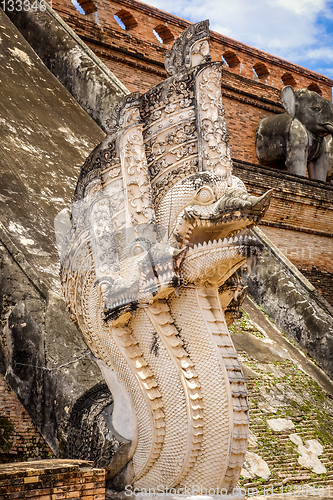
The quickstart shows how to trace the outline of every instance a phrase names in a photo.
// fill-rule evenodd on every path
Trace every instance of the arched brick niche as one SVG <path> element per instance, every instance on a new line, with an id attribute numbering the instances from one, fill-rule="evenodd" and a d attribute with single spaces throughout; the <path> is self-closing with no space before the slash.
<path id="1" fill-rule="evenodd" d="M 125 30 L 129 30 L 135 28 L 138 24 L 136 20 L 132 14 L 129 11 L 122 9 L 115 13 L 114 17 L 118 24 Z"/>
<path id="2" fill-rule="evenodd" d="M 167 44 L 168 44 L 173 41 L 175 37 L 171 31 L 166 25 L 162 24 L 158 24 L 154 29 L 153 32 L 156 37 L 160 43 Z"/>
<path id="3" fill-rule="evenodd" d="M 264 63 L 260 62 L 258 62 L 253 66 L 253 70 L 256 75 L 257 75 L 259 79 L 266 79 L 269 75 L 270 73 L 268 69 Z"/>
<path id="4" fill-rule="evenodd" d="M 322 95 L 322 91 L 319 86 L 319 85 L 315 83 L 312 83 L 308 85 L 308 89 L 311 91 L 317 92 L 320 95 Z"/>
<path id="5" fill-rule="evenodd" d="M 83 11 L 85 15 L 91 14 L 92 13 L 97 12 L 97 5 L 91 0 L 76 0 L 76 2 L 73 2 L 74 5 L 77 9 L 79 5 Z"/>
<path id="6" fill-rule="evenodd" d="M 289 85 L 293 87 L 296 87 L 296 81 L 292 74 L 288 72 L 287 72 L 282 75 L 281 80 L 282 81 L 284 85 Z"/>
<path id="7" fill-rule="evenodd" d="M 226 62 L 227 64 L 231 69 L 234 68 L 238 67 L 240 64 L 240 60 L 237 56 L 236 53 L 230 50 L 226 50 L 222 55 L 222 57 Z"/>

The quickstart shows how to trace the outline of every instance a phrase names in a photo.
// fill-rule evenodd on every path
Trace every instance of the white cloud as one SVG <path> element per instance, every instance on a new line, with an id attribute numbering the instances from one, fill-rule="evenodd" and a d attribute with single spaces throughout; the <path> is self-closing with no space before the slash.
<path id="1" fill-rule="evenodd" d="M 309 49 L 304 55 L 304 58 L 314 61 L 317 61 L 324 60 L 327 62 L 333 63 L 333 49 L 329 47 L 322 47 L 318 48 L 313 48 Z"/>
<path id="2" fill-rule="evenodd" d="M 333 2 L 328 0 L 234 0 L 230 1 L 202 0 L 171 0 L 166 4 L 160 0 L 147 0 L 150 4 L 165 10 L 166 6 L 169 12 L 194 22 L 209 18 L 211 29 L 232 38 L 296 63 L 308 66 L 305 62 L 311 61 L 311 68 L 315 69 L 317 59 L 326 60 L 325 64 L 321 63 L 321 67 L 326 68 L 328 62 L 333 61 L 333 37 L 332 32 L 327 32 L 324 26 L 333 21 Z"/>
<path id="3" fill-rule="evenodd" d="M 288 11 L 290 11 L 298 15 L 306 16 L 311 18 L 312 15 L 317 13 L 325 8 L 325 0 L 277 0 L 276 4 Z"/>

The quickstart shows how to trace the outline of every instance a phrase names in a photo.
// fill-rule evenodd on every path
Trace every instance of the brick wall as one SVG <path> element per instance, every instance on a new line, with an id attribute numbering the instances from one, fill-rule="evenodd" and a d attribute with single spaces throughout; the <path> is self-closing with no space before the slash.
<path id="1" fill-rule="evenodd" d="M 235 160 L 233 173 L 243 180 L 250 192 L 257 195 L 261 195 L 270 188 L 274 189 L 270 206 L 263 220 L 265 226 L 270 226 L 271 232 L 268 236 L 273 238 L 272 233 L 276 234 L 276 239 L 280 240 L 278 246 L 288 243 L 292 235 L 279 236 L 278 229 L 288 230 L 299 233 L 304 233 L 304 237 L 309 239 L 309 246 L 314 245 L 316 240 L 309 235 L 328 239 L 319 241 L 318 248 L 322 247 L 321 253 L 323 260 L 327 252 L 332 251 L 333 223 L 333 186 L 322 182 L 316 181 L 277 171 L 263 166 L 240 162 Z M 331 265 L 327 259 L 325 259 L 325 265 Z"/>
<path id="2" fill-rule="evenodd" d="M 110 1 L 98 0 L 95 3 L 96 12 L 86 15 L 80 14 L 69 0 L 53 0 L 53 7 L 96 54 L 111 70 L 131 92 L 138 91 L 143 93 L 165 79 L 164 59 L 166 50 L 171 47 L 174 39 L 191 23 L 135 0 Z M 258 122 L 269 114 L 283 111 L 280 100 L 280 92 L 284 85 L 290 83 L 296 88 L 308 87 L 315 89 L 328 99 L 332 98 L 332 80 L 308 70 L 211 31 L 211 54 L 213 60 L 221 60 L 222 55 L 228 64 L 223 74 L 222 85 L 228 130 L 230 137 L 230 144 L 233 157 L 255 163 L 257 160 L 255 152 L 255 133 Z M 164 28 L 172 39 L 167 38 L 166 44 L 159 42 L 153 32 L 157 30 L 165 37 Z M 124 29 L 116 22 L 115 15 L 123 19 L 129 28 Z M 91 0 L 81 0 L 81 3 L 85 9 Z M 257 68 L 258 77 L 253 71 L 253 67 Z"/>
<path id="3" fill-rule="evenodd" d="M 93 29 L 100 35 L 92 38 L 104 43 L 109 41 L 113 48 L 124 49 L 137 53 L 138 57 L 143 56 L 149 59 L 150 64 L 161 65 L 164 60 L 165 50 L 171 47 L 175 38 L 191 23 L 141 2 L 134 0 L 111 1 L 99 0 L 95 1 L 96 10 L 95 14 L 81 15 L 69 0 L 53 0 L 53 8 L 64 17 L 70 14 L 72 24 L 79 26 L 83 22 L 87 28 L 87 38 Z M 285 78 L 286 73 L 294 80 L 296 88 L 307 87 L 311 85 L 317 85 L 320 92 L 326 97 L 331 99 L 331 91 L 332 81 L 321 75 L 259 50 L 215 32 L 211 32 L 211 53 L 214 60 L 220 60 L 223 55 L 230 71 L 251 80 L 258 81 L 281 90 L 285 84 L 281 77 Z M 161 33 L 161 27 L 169 33 L 170 37 L 161 36 L 165 39 L 165 43 L 158 40 L 154 34 L 154 30 Z M 115 19 L 115 15 L 124 20 L 128 27 L 124 30 Z M 115 31 L 119 36 L 115 38 L 111 36 Z M 124 12 L 132 21 L 125 20 Z M 257 68 L 257 75 L 253 72 L 253 67 Z"/>
<path id="4" fill-rule="evenodd" d="M 52 452 L 47 444 L 36 428 L 27 412 L 22 405 L 13 391 L 4 379 L 3 375 L 0 373 L 0 463 L 23 461 L 30 459 L 38 459 L 52 457 Z"/>
<path id="5" fill-rule="evenodd" d="M 306 264 L 299 266 L 299 269 L 302 273 L 316 288 L 329 303 L 333 306 L 333 272 L 329 271 L 323 266 L 320 265 L 322 264 L 319 260 L 318 265 L 314 266 L 308 265 Z"/>
<path id="6" fill-rule="evenodd" d="M 263 231 L 289 260 L 300 269 L 300 270 L 333 306 L 333 186 L 323 183 L 272 170 L 267 167 L 245 163 L 234 162 L 234 174 L 242 179 L 251 193 L 260 195 L 270 188 L 274 189 L 270 206 L 260 226 Z"/>
<path id="7" fill-rule="evenodd" d="M 15 464 L 0 465 L 0 500 L 20 499 L 57 500 L 73 499 L 96 500 L 105 500 L 105 471 L 100 469 L 94 469 L 92 462 L 76 460 L 45 460 L 32 462 Z"/>

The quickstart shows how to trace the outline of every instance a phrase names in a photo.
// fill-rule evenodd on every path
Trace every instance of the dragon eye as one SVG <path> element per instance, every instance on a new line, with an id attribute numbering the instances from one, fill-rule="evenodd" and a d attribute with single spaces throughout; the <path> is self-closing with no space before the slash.
<path id="1" fill-rule="evenodd" d="M 146 249 L 142 244 L 138 243 L 137 243 L 132 247 L 131 252 L 131 256 L 135 256 L 140 254 L 146 251 Z"/>
<path id="2" fill-rule="evenodd" d="M 213 192 L 211 188 L 206 186 L 207 187 L 202 187 L 196 194 L 193 200 L 200 204 L 207 204 L 212 202 L 215 201 L 215 197 Z"/>

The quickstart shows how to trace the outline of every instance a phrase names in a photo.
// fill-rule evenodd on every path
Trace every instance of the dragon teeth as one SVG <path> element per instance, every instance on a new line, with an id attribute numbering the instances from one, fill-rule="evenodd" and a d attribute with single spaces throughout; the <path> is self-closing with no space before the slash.
<path id="1" fill-rule="evenodd" d="M 217 242 L 215 238 L 213 241 L 213 245 L 217 244 Z"/>

